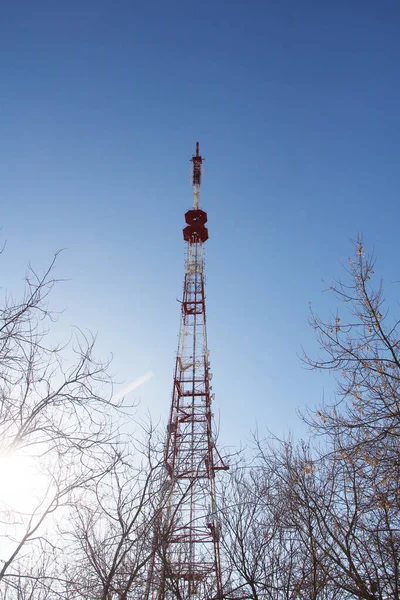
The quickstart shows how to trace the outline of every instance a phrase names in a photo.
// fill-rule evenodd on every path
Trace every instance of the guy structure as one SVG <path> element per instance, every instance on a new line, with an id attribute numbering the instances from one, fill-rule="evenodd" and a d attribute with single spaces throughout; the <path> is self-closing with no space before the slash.
<path id="1" fill-rule="evenodd" d="M 164 459 L 166 477 L 164 507 L 160 514 L 160 523 L 155 537 L 156 549 L 153 562 L 150 568 L 145 600 L 223 600 L 220 552 L 220 517 L 217 511 L 215 483 L 216 471 L 227 469 L 216 447 L 213 432 L 212 394 L 209 354 L 207 343 L 203 247 L 208 238 L 207 215 L 200 207 L 200 189 L 203 159 L 199 152 L 199 142 L 192 160 L 193 206 L 185 215 L 186 225 L 182 233 L 187 246 L 186 264 L 181 309 L 181 321 L 178 348 L 175 366 L 172 397 Z"/>

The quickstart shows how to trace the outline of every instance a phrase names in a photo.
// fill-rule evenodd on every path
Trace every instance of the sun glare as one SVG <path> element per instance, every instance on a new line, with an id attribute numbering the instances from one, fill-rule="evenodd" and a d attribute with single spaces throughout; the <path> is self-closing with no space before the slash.
<path id="1" fill-rule="evenodd" d="M 4 509 L 12 510 L 17 512 L 28 513 L 33 511 L 45 494 L 47 487 L 47 483 L 45 475 L 39 471 L 37 461 L 38 460 L 26 453 L 15 453 L 11 455 L 0 455 L 0 506 Z"/>

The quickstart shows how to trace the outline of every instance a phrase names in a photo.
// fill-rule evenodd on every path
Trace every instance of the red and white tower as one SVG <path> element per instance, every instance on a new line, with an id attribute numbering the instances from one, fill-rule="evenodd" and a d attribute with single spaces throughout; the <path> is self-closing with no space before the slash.
<path id="1" fill-rule="evenodd" d="M 146 600 L 223 600 L 219 539 L 221 525 L 216 503 L 215 477 L 216 471 L 227 469 L 216 447 L 213 432 L 212 394 L 209 352 L 207 342 L 203 247 L 208 238 L 207 215 L 200 207 L 200 189 L 203 159 L 199 153 L 199 143 L 196 143 L 196 153 L 192 158 L 193 207 L 185 214 L 186 226 L 183 230 L 184 239 L 187 244 L 186 266 L 181 307 L 181 323 L 174 375 L 172 398 L 164 460 L 167 482 L 165 486 L 165 507 L 160 521 L 162 525 L 157 536 L 158 545 L 151 571 L 146 596 Z"/>

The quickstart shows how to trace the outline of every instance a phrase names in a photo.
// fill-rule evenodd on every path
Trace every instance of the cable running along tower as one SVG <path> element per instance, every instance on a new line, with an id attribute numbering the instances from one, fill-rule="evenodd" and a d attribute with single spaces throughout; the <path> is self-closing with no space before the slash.
<path id="1" fill-rule="evenodd" d="M 215 477 L 216 471 L 227 469 L 215 445 L 213 434 L 212 392 L 209 353 L 207 345 L 203 247 L 208 238 L 207 215 L 200 207 L 200 189 L 203 159 L 199 153 L 199 142 L 192 160 L 193 206 L 185 215 L 186 225 L 182 233 L 187 246 L 186 264 L 181 309 L 181 323 L 174 375 L 172 398 L 164 460 L 166 477 L 164 503 L 157 532 L 155 536 L 156 551 L 150 570 L 145 600 L 223 600 L 222 589 L 220 555 L 220 520 L 216 504 Z"/>

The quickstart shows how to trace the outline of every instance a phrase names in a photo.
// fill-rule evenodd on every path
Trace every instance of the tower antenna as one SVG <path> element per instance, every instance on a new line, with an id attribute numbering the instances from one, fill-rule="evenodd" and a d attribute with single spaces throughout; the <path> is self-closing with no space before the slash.
<path id="1" fill-rule="evenodd" d="M 150 566 L 145 600 L 223 600 L 223 592 L 220 553 L 221 517 L 217 508 L 215 480 L 216 471 L 228 469 L 216 448 L 213 426 L 212 403 L 215 397 L 212 392 L 209 354 L 206 329 L 203 246 L 208 238 L 207 213 L 200 209 L 200 189 L 203 159 L 196 142 L 196 153 L 192 158 L 193 208 L 186 212 L 183 234 L 187 247 L 179 340 L 174 372 L 172 398 L 168 425 L 164 460 L 165 478 L 164 491 L 164 502 L 157 528 L 153 561 Z"/>
<path id="2" fill-rule="evenodd" d="M 200 190 L 202 171 L 202 164 L 204 159 L 199 153 L 199 142 L 196 142 L 196 154 L 192 156 L 191 160 L 192 164 L 192 174 L 193 196 L 193 209 L 200 209 Z"/>

